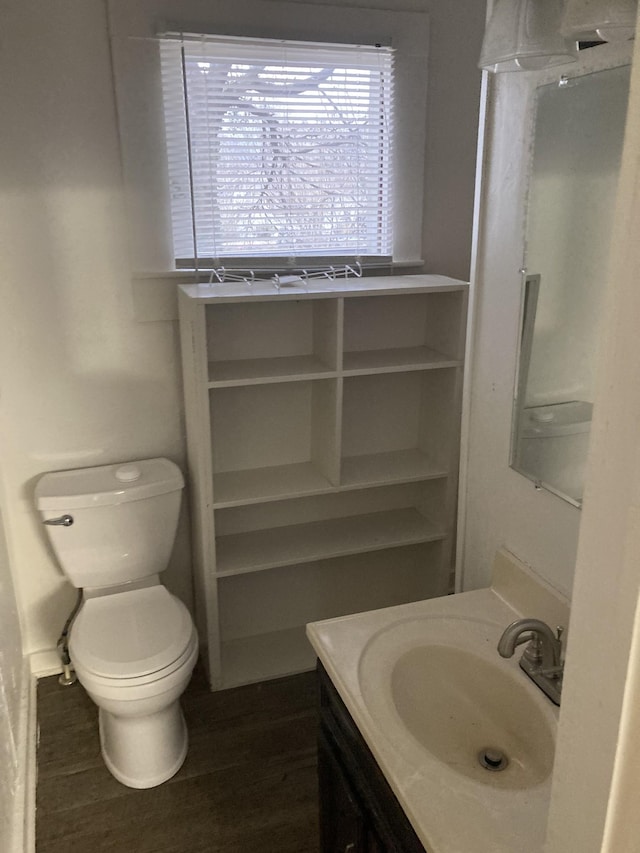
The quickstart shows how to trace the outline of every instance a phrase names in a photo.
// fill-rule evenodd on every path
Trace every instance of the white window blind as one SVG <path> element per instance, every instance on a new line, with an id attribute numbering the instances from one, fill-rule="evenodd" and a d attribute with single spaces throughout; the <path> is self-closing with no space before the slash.
<path id="1" fill-rule="evenodd" d="M 162 74 L 174 244 L 177 265 L 192 265 L 195 259 L 266 258 L 389 258 L 392 254 L 392 157 L 393 57 L 391 48 L 218 37 L 178 37 L 161 41 Z"/>

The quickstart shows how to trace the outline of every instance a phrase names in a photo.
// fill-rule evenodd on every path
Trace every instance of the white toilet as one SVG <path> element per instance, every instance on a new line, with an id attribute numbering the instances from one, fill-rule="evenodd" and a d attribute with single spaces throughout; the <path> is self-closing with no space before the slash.
<path id="1" fill-rule="evenodd" d="M 100 740 L 103 758 L 113 777 L 131 788 L 149 788 L 160 784 L 175 774 L 187 756 L 188 734 L 178 699 L 188 684 L 198 653 L 197 635 L 188 609 L 160 583 L 159 573 L 165 569 L 172 550 L 184 482 L 180 471 L 169 459 L 156 459 L 44 474 L 35 489 L 36 502 L 62 570 L 73 586 L 83 589 L 83 602 L 71 629 L 69 650 L 78 678 L 99 709 Z"/>
<path id="2" fill-rule="evenodd" d="M 518 449 L 519 467 L 544 485 L 578 502 L 582 502 L 592 414 L 592 403 L 584 401 L 570 401 L 531 407 L 523 409 Z"/>

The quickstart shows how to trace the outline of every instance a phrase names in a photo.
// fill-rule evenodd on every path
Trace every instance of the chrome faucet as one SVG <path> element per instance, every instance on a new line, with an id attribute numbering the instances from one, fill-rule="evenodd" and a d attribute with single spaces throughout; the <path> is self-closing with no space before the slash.
<path id="1" fill-rule="evenodd" d="M 555 635 L 547 624 L 538 619 L 524 618 L 515 621 L 508 626 L 500 638 L 497 648 L 500 655 L 505 658 L 512 657 L 517 646 L 523 643 L 528 643 L 520 661 L 520 667 L 556 705 L 560 705 L 563 671 L 561 637 L 564 629 L 559 626 Z"/>

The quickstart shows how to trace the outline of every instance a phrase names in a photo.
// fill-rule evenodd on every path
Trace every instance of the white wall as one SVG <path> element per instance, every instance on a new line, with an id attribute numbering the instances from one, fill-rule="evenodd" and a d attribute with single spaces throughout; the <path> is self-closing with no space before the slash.
<path id="1" fill-rule="evenodd" d="M 462 482 L 461 571 L 464 589 L 488 586 L 494 553 L 504 545 L 565 596 L 571 596 L 581 510 L 544 490 L 537 490 L 533 483 L 509 468 L 512 410 L 520 326 L 522 284 L 520 272 L 524 255 L 524 207 L 531 127 L 529 118 L 535 86 L 557 79 L 562 72 L 582 72 L 612 63 L 629 49 L 607 45 L 588 52 L 577 63 L 547 72 L 497 75 L 490 77 L 484 179 L 480 211 L 474 339 L 468 383 L 466 480 Z"/>
<path id="2" fill-rule="evenodd" d="M 3 514 L 5 504 L 2 471 L 0 466 L 0 850 L 5 851 L 17 850 L 21 839 L 20 819 L 23 807 L 24 792 L 21 788 L 24 768 L 21 768 L 23 727 L 23 700 L 26 674 L 23 665 L 21 634 L 17 607 L 9 564 L 9 552 L 5 529 Z"/>
<path id="3" fill-rule="evenodd" d="M 131 228 L 131 256 L 135 269 L 156 270 L 172 241 L 169 221 L 170 193 L 166 164 L 164 108 L 162 101 L 160 57 L 157 38 L 158 20 L 179 21 L 169 29 L 195 30 L 233 36 L 244 35 L 262 38 L 325 42 L 335 39 L 350 44 L 386 44 L 395 48 L 394 62 L 393 239 L 393 261 L 417 264 L 422 256 L 422 190 L 424 178 L 429 37 L 429 17 L 425 12 L 400 9 L 362 9 L 346 5 L 341 7 L 276 0 L 222 0 L 216 4 L 214 19 L 207 0 L 138 0 L 135 6 L 125 0 L 109 0 L 111 42 L 125 181 Z M 171 269 L 173 258 L 169 255 L 165 264 Z M 149 217 L 150 208 L 157 213 Z"/>
<path id="4" fill-rule="evenodd" d="M 463 567 L 467 589 L 488 583 L 489 563 L 498 545 L 505 544 L 557 588 L 574 595 L 546 844 L 546 853 L 637 853 L 640 825 L 637 798 L 639 788 L 640 696 L 640 406 L 638 327 L 640 323 L 640 292 L 637 285 L 640 258 L 637 228 L 640 208 L 640 39 L 636 39 L 631 95 L 612 246 L 605 279 L 607 308 L 601 331 L 592 443 L 583 513 L 533 486 L 508 468 L 510 416 L 515 374 L 520 302 L 519 267 L 522 255 L 523 153 L 528 146 L 522 132 L 532 84 L 545 75 L 505 75 L 492 80 L 478 266 L 478 314 L 470 395 L 468 478 L 466 482 Z M 614 58 L 623 54 L 613 47 L 598 48 L 598 56 Z"/>
<path id="5" fill-rule="evenodd" d="M 607 294 L 601 350 L 599 354 L 591 454 L 578 552 L 569 643 L 563 690 L 546 850 L 550 853 L 637 853 L 640 833 L 638 794 L 640 786 L 640 438 L 637 427 L 640 422 L 640 349 L 638 335 L 640 313 L 638 220 L 640 216 L 640 39 L 636 39 L 632 84 L 611 255 L 606 276 Z"/>
<path id="6" fill-rule="evenodd" d="M 47 471 L 162 455 L 184 462 L 183 425 L 177 332 L 171 302 L 149 285 L 143 312 L 131 282 L 131 268 L 127 254 L 127 229 L 110 56 L 106 3 L 101 0 L 57 0 L 54 13 L 37 0 L 10 0 L 3 5 L 1 65 L 2 85 L 0 95 L 2 162 L 0 202 L 0 304 L 0 443 L 4 450 L 7 493 L 6 521 L 15 543 L 12 569 L 23 622 L 25 652 L 52 649 L 74 597 L 50 555 L 33 504 L 33 487 L 39 475 Z M 459 277 L 468 275 L 479 76 L 475 67 L 484 23 L 483 4 L 468 0 L 408 0 L 398 3 L 354 0 L 346 5 L 426 8 L 431 14 L 431 48 L 425 188 L 425 251 L 428 269 Z M 171 570 L 164 576 L 169 586 L 189 603 L 190 591 L 188 536 L 184 519 Z M 201 3 L 209 18 L 215 13 L 215 4 Z M 161 318 L 156 322 L 137 322 L 141 314 Z M 339 25 L 340 6 L 330 9 Z"/>
<path id="7" fill-rule="evenodd" d="M 7 487 L 6 519 L 14 542 L 14 581 L 23 619 L 25 652 L 53 648 L 76 593 L 63 581 L 49 552 L 33 504 L 33 486 L 41 472 L 160 455 L 182 462 L 183 452 L 177 323 L 135 323 L 131 295 L 120 165 L 104 5 L 99 1 L 63 0 L 50 15 L 41 2 L 14 2 L 3 7 L 0 113 L 3 117 L 0 207 L 0 279 L 2 310 L 0 314 L 0 435 Z M 189 602 L 188 548 L 182 542 L 169 583 Z"/>
<path id="8" fill-rule="evenodd" d="M 398 142 L 395 176 L 403 202 L 395 212 L 394 258 L 411 261 L 423 255 L 430 270 L 468 278 L 475 146 L 480 76 L 476 65 L 483 25 L 484 4 L 461 0 L 349 0 L 343 4 L 324 0 L 219 0 L 213 16 L 209 0 L 139 0 L 135 5 L 123 0 L 108 0 L 120 125 L 124 146 L 124 170 L 135 243 L 131 256 L 136 270 L 157 270 L 171 266 L 168 190 L 161 137 L 163 121 L 158 81 L 158 55 L 156 37 L 159 28 L 321 41 L 335 39 L 351 42 L 373 43 L 378 40 L 397 48 L 396 63 L 395 120 Z M 424 116 L 423 68 L 428 74 L 426 147 L 422 141 Z M 424 195 L 424 237 L 421 241 L 420 196 Z M 140 82 L 135 88 L 129 84 L 133 78 Z"/>

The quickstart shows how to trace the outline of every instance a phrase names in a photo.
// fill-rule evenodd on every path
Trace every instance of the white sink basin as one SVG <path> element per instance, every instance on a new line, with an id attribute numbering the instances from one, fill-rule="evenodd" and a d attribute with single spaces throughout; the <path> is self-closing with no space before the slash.
<path id="1" fill-rule="evenodd" d="M 400 621 L 378 632 L 366 645 L 360 658 L 359 679 L 364 703 L 372 718 L 396 744 L 404 742 L 404 751 L 409 760 L 420 763 L 425 752 L 442 764 L 477 783 L 505 789 L 520 789 L 538 785 L 551 774 L 554 755 L 555 716 L 548 700 L 512 661 L 502 661 L 495 648 L 503 626 L 479 620 L 447 617 Z M 488 750 L 491 761 L 481 763 L 480 758 Z M 499 755 L 503 757 L 496 770 L 491 767 Z"/>
<path id="2" fill-rule="evenodd" d="M 518 667 L 521 648 L 511 660 L 502 660 L 497 651 L 498 640 L 509 623 L 524 614 L 488 588 L 311 624 L 307 630 L 314 647 L 427 851 L 436 853 L 543 853 L 550 796 L 558 710 Z M 487 770 L 478 762 L 478 753 L 487 748 L 504 752 L 509 762 L 504 770 Z"/>

